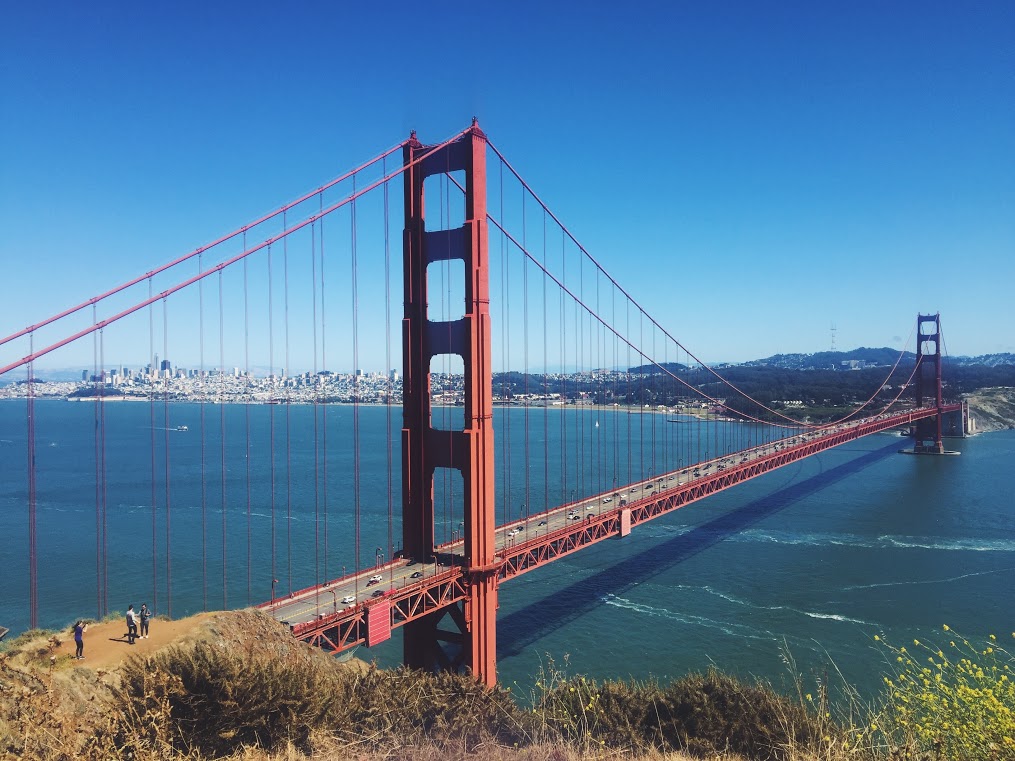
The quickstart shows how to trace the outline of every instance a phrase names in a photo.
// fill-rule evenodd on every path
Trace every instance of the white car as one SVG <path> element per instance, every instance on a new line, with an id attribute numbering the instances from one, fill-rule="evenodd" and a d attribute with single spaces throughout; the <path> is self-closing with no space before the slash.
<path id="1" fill-rule="evenodd" d="M 347 605 L 354 603 L 357 598 L 353 595 L 348 595 L 341 599 L 342 604 Z"/>
<path id="2" fill-rule="evenodd" d="M 383 577 L 379 574 L 371 576 L 368 580 L 368 585 L 376 584 L 381 582 Z"/>

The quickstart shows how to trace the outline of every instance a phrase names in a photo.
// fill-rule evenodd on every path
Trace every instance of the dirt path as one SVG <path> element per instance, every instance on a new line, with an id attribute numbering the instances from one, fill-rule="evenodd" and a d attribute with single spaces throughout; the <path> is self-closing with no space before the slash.
<path id="1" fill-rule="evenodd" d="M 117 666 L 130 656 L 136 654 L 149 654 L 162 647 L 193 632 L 210 614 L 200 614 L 183 619 L 170 621 L 155 619 L 150 622 L 150 638 L 136 640 L 134 645 L 127 644 L 125 620 L 110 622 L 89 624 L 84 636 L 84 660 L 74 662 L 75 645 L 72 632 L 66 632 L 57 651 L 58 656 L 70 656 L 74 665 L 97 669 L 103 669 Z"/>

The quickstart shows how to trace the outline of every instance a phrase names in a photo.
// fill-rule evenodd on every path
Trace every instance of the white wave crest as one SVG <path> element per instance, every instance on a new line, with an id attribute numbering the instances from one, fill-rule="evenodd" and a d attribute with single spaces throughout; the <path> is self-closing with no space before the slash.
<path id="1" fill-rule="evenodd" d="M 749 529 L 733 537 L 734 541 L 768 543 L 783 545 L 826 546 L 844 546 L 871 549 L 919 549 L 940 551 L 1005 552 L 1015 552 L 1015 541 L 1007 539 L 967 538 L 948 539 L 937 537 L 921 537 L 886 535 L 871 537 L 849 534 L 795 533 Z"/>

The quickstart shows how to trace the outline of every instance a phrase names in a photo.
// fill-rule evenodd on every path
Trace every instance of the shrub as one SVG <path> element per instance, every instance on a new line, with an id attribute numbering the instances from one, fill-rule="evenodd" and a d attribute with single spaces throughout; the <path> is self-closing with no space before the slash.
<path id="1" fill-rule="evenodd" d="M 554 667 L 551 659 L 549 671 L 542 670 L 536 684 L 535 713 L 566 741 L 586 747 L 603 746 L 635 750 L 686 751 L 700 756 L 731 752 L 762 761 L 785 759 L 800 749 L 816 751 L 825 747 L 835 729 L 800 702 L 794 702 L 762 684 L 746 684 L 714 670 L 677 679 L 662 687 L 654 682 L 606 682 L 601 685 L 584 677 L 568 678 Z"/>
<path id="2" fill-rule="evenodd" d="M 692 674 L 674 681 L 663 690 L 658 706 L 658 736 L 654 743 L 664 749 L 685 750 L 698 753 L 714 753 L 730 751 L 761 761 L 788 758 L 791 749 L 809 748 L 816 749 L 828 729 L 803 706 L 777 693 L 770 687 L 761 683 L 747 684 L 711 668 L 706 674 Z"/>
<path id="3" fill-rule="evenodd" d="M 296 659 L 245 656 L 206 643 L 198 643 L 191 648 L 173 647 L 146 658 L 132 658 L 125 666 L 120 687 L 113 693 L 120 720 L 114 735 L 118 747 L 177 752 L 196 752 L 210 756 L 226 755 L 242 745 L 274 749 L 290 744 L 301 749 L 308 748 L 311 733 L 333 706 L 336 696 L 334 675 Z"/>
<path id="4" fill-rule="evenodd" d="M 13 638 L 0 642 L 0 652 L 5 652 L 10 654 L 14 654 L 23 650 L 27 645 L 35 640 L 52 637 L 57 635 L 56 631 L 45 629 L 30 629 L 25 631 Z"/>
<path id="5" fill-rule="evenodd" d="M 444 672 L 433 674 L 402 667 L 391 671 L 370 670 L 345 686 L 337 713 L 330 718 L 329 728 L 348 738 L 375 738 L 375 745 L 382 744 L 384 740 L 423 744 L 447 742 L 473 744 L 483 741 L 491 741 L 508 744 L 519 743 L 530 737 L 533 723 L 515 703 L 507 691 L 499 687 L 488 689 L 469 676 Z"/>
<path id="6" fill-rule="evenodd" d="M 1015 757 L 1015 688 L 1013 684 L 1015 660 L 992 633 L 978 644 L 956 634 L 946 625 L 943 629 L 948 642 L 939 644 L 914 639 L 911 651 L 907 646 L 894 647 L 879 636 L 875 637 L 884 649 L 892 668 L 892 675 L 884 677 L 887 695 L 860 734 L 856 741 L 911 750 L 915 753 L 933 752 L 943 758 L 982 761 Z"/>
<path id="7" fill-rule="evenodd" d="M 312 736 L 321 729 L 351 742 L 370 746 L 455 743 L 468 745 L 490 740 L 504 744 L 520 743 L 529 737 L 533 722 L 515 704 L 506 689 L 487 689 L 469 676 L 446 673 L 430 674 L 402 668 L 391 671 L 369 670 L 359 675 L 341 668 L 321 653 L 280 656 L 198 643 L 192 647 L 172 647 L 147 658 L 133 658 L 125 665 L 121 683 L 113 694 L 118 717 L 111 741 L 123 755 L 188 754 L 204 757 L 224 756 L 251 745 L 275 752 L 289 746 L 310 753 Z"/>

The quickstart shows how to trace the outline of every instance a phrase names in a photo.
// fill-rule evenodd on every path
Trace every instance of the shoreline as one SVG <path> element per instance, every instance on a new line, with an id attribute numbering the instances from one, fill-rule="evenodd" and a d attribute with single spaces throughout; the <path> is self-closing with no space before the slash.
<path id="1" fill-rule="evenodd" d="M 192 404 L 219 405 L 223 404 L 236 405 L 283 406 L 292 405 L 303 406 L 320 405 L 333 406 L 402 407 L 400 400 L 389 403 L 372 400 L 355 401 L 339 400 L 241 398 L 237 396 L 204 399 L 190 397 L 186 398 L 155 396 L 119 395 L 100 396 L 36 395 L 33 400 L 47 402 L 93 403 L 100 398 L 103 402 Z M 698 408 L 676 407 L 643 407 L 586 403 L 581 402 L 568 404 L 535 402 L 531 403 L 494 399 L 493 406 L 500 408 L 580 410 L 673 416 L 683 416 L 686 420 L 666 421 L 677 423 L 699 421 L 757 424 L 753 421 L 714 414 Z M 966 394 L 961 398 L 969 404 L 970 417 L 976 421 L 976 429 L 966 435 L 970 436 L 989 432 L 1015 429 L 1015 388 L 985 388 Z M 26 400 L 28 395 L 21 394 L 0 397 L 0 403 Z M 433 403 L 433 408 L 457 408 L 462 404 L 444 404 Z M 775 421 L 759 424 L 780 425 Z"/>

